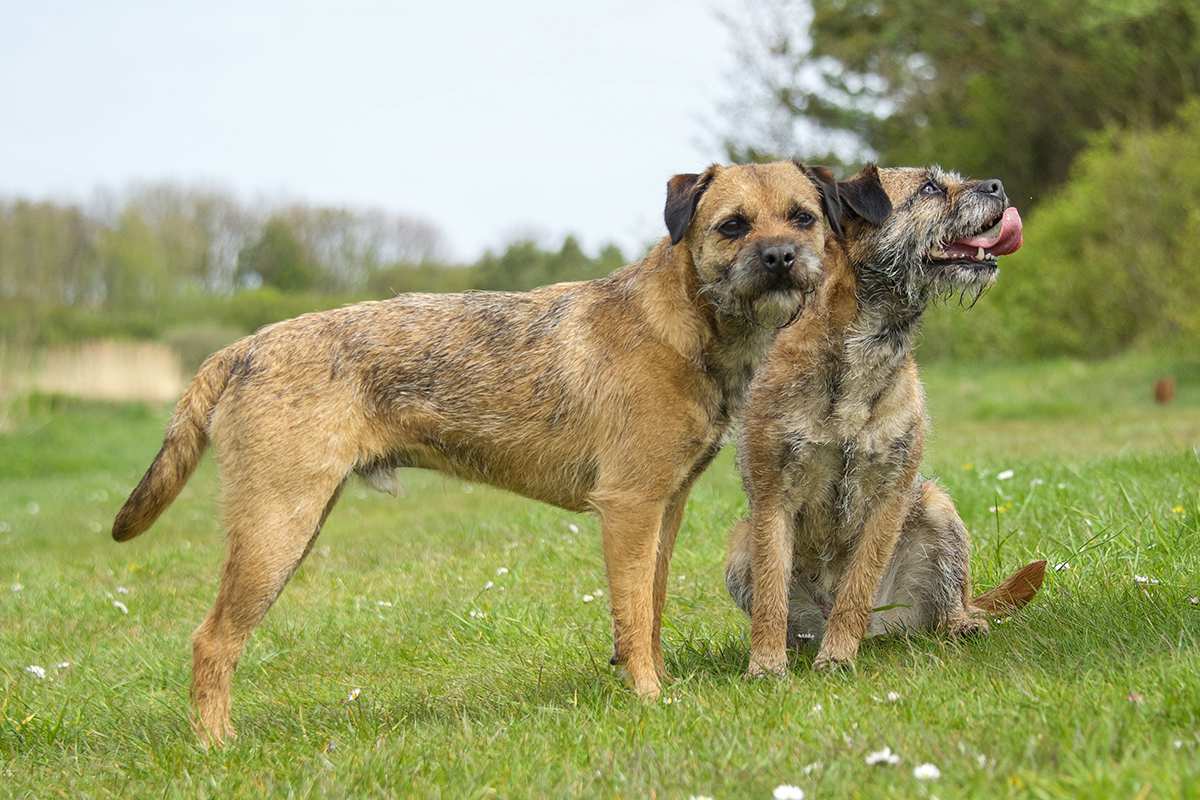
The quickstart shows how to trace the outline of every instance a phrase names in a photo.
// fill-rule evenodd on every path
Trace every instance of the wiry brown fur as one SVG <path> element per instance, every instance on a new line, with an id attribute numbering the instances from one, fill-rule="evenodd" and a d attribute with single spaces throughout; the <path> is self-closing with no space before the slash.
<path id="1" fill-rule="evenodd" d="M 398 467 L 424 467 L 487 483 L 571 510 L 596 512 L 601 520 L 614 624 L 614 650 L 639 696 L 656 697 L 664 669 L 659 634 L 670 556 L 690 487 L 716 453 L 757 363 L 815 286 L 826 242 L 820 194 L 801 167 L 786 163 L 712 169 L 671 179 L 666 215 L 671 234 L 644 259 L 599 280 L 554 285 L 526 293 L 410 295 L 307 315 L 273 325 L 209 358 L 177 408 L 162 449 L 114 523 L 113 538 L 126 540 L 145 530 L 178 492 L 212 436 L 224 485 L 228 553 L 215 606 L 194 635 L 193 699 L 198 734 L 216 743 L 233 734 L 229 713 L 230 680 L 243 645 L 311 547 L 345 480 L 354 472 L 385 488 Z M 764 248 L 784 243 L 796 254 L 787 271 L 767 274 Z M 730 238 L 717 229 L 732 214 L 747 220 L 745 235 Z M 813 218 L 797 225 L 799 211 Z"/>
<path id="2" fill-rule="evenodd" d="M 1007 200 L 972 192 L 975 184 L 939 170 L 878 170 L 871 168 L 838 188 L 851 207 L 873 200 L 880 219 L 870 220 L 854 214 L 846 221 L 845 246 L 832 248 L 823 285 L 798 322 L 781 335 L 751 387 L 740 445 L 740 466 L 752 516 L 733 528 L 726 568 L 728 591 L 752 619 L 750 675 L 784 672 L 787 645 L 820 640 L 816 669 L 852 663 L 864 635 L 894 628 L 940 628 L 954 635 L 987 631 L 983 612 L 1006 613 L 1026 603 L 1040 586 L 1044 562 L 1033 563 L 973 603 L 969 594 L 968 533 L 946 492 L 918 475 L 926 429 L 924 395 L 910 347 L 919 319 L 930 299 L 948 291 L 979 292 L 993 280 L 995 268 L 990 264 L 946 266 L 925 258 L 937 243 L 975 232 L 1002 212 Z M 944 186 L 945 196 L 925 196 L 918 191 L 931 178 Z"/>

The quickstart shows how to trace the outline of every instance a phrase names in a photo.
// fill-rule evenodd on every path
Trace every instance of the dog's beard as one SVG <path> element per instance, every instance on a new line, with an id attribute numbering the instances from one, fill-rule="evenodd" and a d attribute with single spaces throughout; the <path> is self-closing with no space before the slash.
<path id="1" fill-rule="evenodd" d="M 755 327 L 784 327 L 796 318 L 803 309 L 809 293 L 800 288 L 774 288 L 750 294 L 741 294 L 725 279 L 701 286 L 700 292 L 711 304 L 718 317 L 743 322 Z"/>
<path id="2" fill-rule="evenodd" d="M 736 261 L 720 273 L 716 279 L 702 286 L 700 292 L 712 305 L 718 316 L 741 321 L 754 327 L 779 328 L 788 325 L 798 317 L 815 288 L 820 272 L 820 259 L 809 255 L 804 255 L 785 279 L 770 277 L 757 265 Z"/>
<path id="3" fill-rule="evenodd" d="M 807 297 L 806 293 L 798 289 L 782 291 L 772 291 L 756 299 L 751 305 L 750 309 L 752 321 L 757 325 L 764 327 L 779 328 L 787 326 L 795 319 L 803 309 Z"/>
<path id="4" fill-rule="evenodd" d="M 960 306 L 971 309 L 995 282 L 997 271 L 995 267 L 983 268 L 972 266 L 949 265 L 938 269 L 938 273 L 930 283 L 930 293 L 934 300 L 949 302 L 956 298 Z"/>

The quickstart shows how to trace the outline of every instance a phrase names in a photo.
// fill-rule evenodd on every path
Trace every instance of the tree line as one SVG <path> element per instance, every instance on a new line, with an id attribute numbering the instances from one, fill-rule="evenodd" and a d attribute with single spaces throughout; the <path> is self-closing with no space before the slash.
<path id="1" fill-rule="evenodd" d="M 207 326 L 214 341 L 307 310 L 407 291 L 520 290 L 558 281 L 590 278 L 610 272 L 624 262 L 624 255 L 612 244 L 589 256 L 570 235 L 556 248 L 525 240 L 514 241 L 498 253 L 488 252 L 472 263 L 453 263 L 443 234 L 427 221 L 374 209 L 361 210 L 292 203 L 279 206 L 257 206 L 241 202 L 229 192 L 164 182 L 136 187 L 121 195 L 104 194 L 87 204 L 17 199 L 0 200 L 0 336 L 35 344 L 105 335 L 147 337 L 168 336 L 177 327 Z"/>

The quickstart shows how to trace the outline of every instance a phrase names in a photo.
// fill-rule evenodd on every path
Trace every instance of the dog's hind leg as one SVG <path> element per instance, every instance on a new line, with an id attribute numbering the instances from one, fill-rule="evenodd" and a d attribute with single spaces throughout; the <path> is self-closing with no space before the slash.
<path id="1" fill-rule="evenodd" d="M 601 518 L 603 543 L 614 626 L 614 658 L 623 665 L 635 692 L 644 699 L 656 699 L 660 692 L 660 682 L 655 663 L 652 642 L 654 614 L 654 591 L 661 531 L 666 509 L 665 503 L 613 493 L 606 493 L 593 500 Z"/>
<path id="2" fill-rule="evenodd" d="M 326 472 L 318 474 L 288 473 L 286 480 L 277 475 L 271 480 L 260 480 L 227 481 L 226 506 L 228 549 L 217 598 L 211 611 L 193 635 L 193 674 L 191 696 L 194 709 L 193 726 L 204 743 L 220 744 L 235 733 L 230 721 L 230 692 L 232 676 L 245 643 L 312 546 L 327 515 L 335 503 L 346 473 Z"/>
<path id="3" fill-rule="evenodd" d="M 918 480 L 913 489 L 912 505 L 894 554 L 876 599 L 876 607 L 889 607 L 872 615 L 869 634 L 876 635 L 899 628 L 911 630 L 939 629 L 953 636 L 987 633 L 988 624 L 983 614 L 970 604 L 969 535 L 948 494 L 932 481 Z"/>

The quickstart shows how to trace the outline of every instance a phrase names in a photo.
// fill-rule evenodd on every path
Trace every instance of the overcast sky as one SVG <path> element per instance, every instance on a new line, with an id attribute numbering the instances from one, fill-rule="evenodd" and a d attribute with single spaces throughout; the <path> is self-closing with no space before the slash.
<path id="1" fill-rule="evenodd" d="M 576 231 L 590 250 L 609 238 L 630 249 L 660 235 L 664 181 L 675 172 L 692 171 L 722 156 L 711 132 L 732 60 L 727 34 L 716 11 L 737 8 L 740 0 L 627 0 L 475 2 L 145 2 L 37 2 L 0 0 L 0 194 L 86 199 L 97 186 L 119 188 L 134 180 L 167 178 L 224 185 L 249 200 L 259 196 L 296 198 L 318 203 L 379 206 L 429 219 L 443 230 L 456 256 L 467 258 L 527 231 L 555 239 Z"/>

